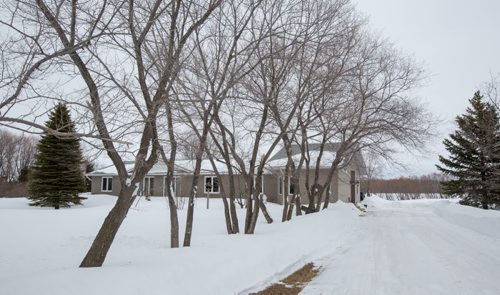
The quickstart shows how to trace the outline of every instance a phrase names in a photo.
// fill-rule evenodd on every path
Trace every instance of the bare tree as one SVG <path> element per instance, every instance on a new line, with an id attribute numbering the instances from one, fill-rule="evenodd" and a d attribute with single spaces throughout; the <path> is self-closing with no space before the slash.
<path id="1" fill-rule="evenodd" d="M 0 129 L 0 177 L 10 182 L 18 181 L 22 171 L 29 168 L 33 163 L 36 150 L 36 144 L 37 140 L 34 136 L 24 135 L 25 134 L 19 135 Z"/>
<path id="2" fill-rule="evenodd" d="M 500 83 L 500 73 L 496 74 L 492 73 L 491 76 L 490 81 L 486 82 L 483 86 L 485 95 L 486 97 L 495 108 L 500 112 L 500 95 L 499 91 Z"/>
<path id="3" fill-rule="evenodd" d="M 302 16 L 305 20 L 294 35 L 298 37 L 293 43 L 295 44 L 285 57 L 290 59 L 290 65 L 282 92 L 276 99 L 272 101 L 273 119 L 282 135 L 282 140 L 288 159 L 285 171 L 285 180 L 291 182 L 287 186 L 293 187 L 293 195 L 288 209 L 288 198 L 284 199 L 283 221 L 291 219 L 293 207 L 296 204 L 296 214 L 301 215 L 300 207 L 301 201 L 299 186 L 299 172 L 305 167 L 306 172 L 305 184 L 308 191 L 317 189 L 317 182 L 311 188 L 309 181 L 311 158 L 308 152 L 308 144 L 320 135 L 316 131 L 312 137 L 308 131 L 314 125 L 318 125 L 324 115 L 324 102 L 335 93 L 341 84 L 340 78 L 348 74 L 349 68 L 347 62 L 352 56 L 351 52 L 356 43 L 360 22 L 348 1 L 339 1 L 331 2 L 320 1 L 316 2 L 303 2 L 301 9 Z M 298 158 L 293 153 L 292 149 L 294 145 L 300 147 L 300 154 Z M 323 145 L 328 138 L 327 134 L 323 134 Z M 311 201 L 313 194 L 308 194 Z M 320 170 L 317 170 L 316 179 Z M 319 165 L 320 155 L 317 164 Z"/>
<path id="4" fill-rule="evenodd" d="M 372 184 L 381 171 L 381 160 L 379 156 L 375 153 L 369 151 L 363 154 L 365 173 L 362 184 L 362 191 L 368 195 L 373 192 Z"/>
<path id="5" fill-rule="evenodd" d="M 105 220 L 90 249 L 80 266 L 85 267 L 101 266 L 117 232 L 134 200 L 138 184 L 156 161 L 163 148 L 158 141 L 157 119 L 161 106 L 169 106 L 171 86 L 177 75 L 183 56 L 184 48 L 192 33 L 205 22 L 222 1 L 156 1 L 147 3 L 131 1 L 106 1 L 102 2 L 56 1 L 49 3 L 39 0 L 32 3 L 17 1 L 4 3 L 3 8 L 11 12 L 12 20 L 1 23 L 14 35 L 25 43 L 20 50 L 9 50 L 8 45 L 15 44 L 16 38 L 4 40 L 1 53 L 10 55 L 23 66 L 16 68 L 5 66 L 2 88 L 4 94 L 0 103 L 1 116 L 0 122 L 14 122 L 48 131 L 61 136 L 85 136 L 98 139 L 117 170 L 121 187 L 117 201 Z M 32 87 L 46 74 L 63 73 L 82 81 L 87 89 L 85 103 L 78 103 L 80 98 L 73 93 L 72 100 L 64 97 L 77 108 L 85 108 L 91 116 L 88 120 L 93 128 L 84 134 L 61 134 L 54 130 L 48 130 L 27 117 L 34 115 L 28 111 L 22 119 L 8 114 L 13 106 L 28 100 L 44 101 L 51 98 L 64 99 L 42 87 Z M 123 160 L 132 145 L 135 162 L 133 171 L 129 174 Z M 171 243 L 174 248 L 178 245 L 178 226 L 172 221 Z M 157 59 L 151 59 L 151 51 L 163 57 L 161 65 Z M 159 47 L 159 38 L 165 41 L 166 47 Z M 175 157 L 169 157 L 173 163 Z"/>
<path id="6" fill-rule="evenodd" d="M 368 149 L 381 155 L 390 155 L 391 144 L 400 144 L 408 149 L 421 150 L 431 134 L 432 119 L 425 109 L 412 100 L 410 90 L 418 84 L 422 75 L 422 70 L 410 59 L 403 57 L 396 51 L 377 38 L 365 37 L 356 60 L 359 65 L 347 82 L 348 87 L 346 93 L 350 99 L 349 103 L 342 109 L 342 113 L 335 116 L 327 116 L 336 118 L 334 124 L 335 128 L 331 130 L 333 139 L 340 143 L 335 158 L 330 168 L 328 180 L 333 174 L 338 166 L 350 160 L 357 152 Z M 324 206 L 328 205 L 327 199 Z"/>

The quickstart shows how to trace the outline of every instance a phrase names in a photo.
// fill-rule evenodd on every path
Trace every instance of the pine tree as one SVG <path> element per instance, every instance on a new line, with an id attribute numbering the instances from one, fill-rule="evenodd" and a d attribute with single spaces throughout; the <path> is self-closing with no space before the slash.
<path id="1" fill-rule="evenodd" d="M 462 197 L 462 204 L 482 207 L 486 209 L 493 204 L 500 204 L 500 191 L 496 182 L 499 174 L 500 164 L 500 130 L 499 115 L 494 107 L 489 103 L 485 103 L 480 93 L 476 92 L 470 101 L 470 105 L 465 114 L 457 117 L 458 130 L 451 134 L 449 139 L 445 139 L 443 143 L 450 155 L 449 159 L 439 155 L 439 160 L 443 165 L 436 165 L 439 170 L 448 175 L 452 176 L 452 180 L 441 182 L 443 193 L 450 195 L 457 195 Z"/>
<path id="2" fill-rule="evenodd" d="M 34 206 L 51 207 L 58 209 L 61 207 L 69 207 L 73 204 L 81 204 L 82 198 L 78 196 L 78 193 L 85 191 L 83 175 L 81 169 L 82 157 L 79 140 L 73 137 L 59 137 L 45 132 L 37 145 L 37 152 L 31 174 L 32 180 L 30 186 L 30 205 Z M 69 111 L 65 104 L 59 103 L 50 114 L 49 119 L 46 123 L 46 127 L 62 132 L 71 134 L 75 132 L 75 127 L 70 117 Z"/>

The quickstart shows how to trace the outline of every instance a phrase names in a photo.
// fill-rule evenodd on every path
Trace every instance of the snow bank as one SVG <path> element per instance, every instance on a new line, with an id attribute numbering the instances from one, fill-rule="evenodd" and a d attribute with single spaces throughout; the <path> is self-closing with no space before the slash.
<path id="1" fill-rule="evenodd" d="M 2 226 L 0 248 L 0 294 L 121 294 L 222 294 L 247 293 L 269 283 L 276 281 L 306 263 L 334 251 L 358 230 L 359 212 L 352 204 L 339 203 L 320 213 L 295 218 L 290 222 L 280 223 L 281 206 L 268 203 L 269 210 L 276 223 L 268 225 L 261 216 L 255 235 L 226 235 L 221 202 L 212 199 L 209 210 L 204 209 L 205 200 L 199 200 L 196 205 L 192 248 L 169 249 L 169 216 L 166 198 L 155 198 L 150 202 L 143 199 L 131 209 L 115 240 L 103 268 L 79 269 L 78 265 L 88 249 L 103 220 L 116 200 L 113 196 L 90 196 L 83 206 L 76 206 L 70 209 L 55 210 L 48 208 L 29 207 L 27 199 L 0 199 L 0 222 Z M 186 211 L 179 211 L 182 237 Z M 244 209 L 238 209 L 241 229 L 244 222 Z"/>
<path id="2" fill-rule="evenodd" d="M 500 211 L 496 210 L 486 210 L 470 206 L 460 205 L 457 201 L 439 202 L 439 206 L 435 206 L 434 212 L 445 220 L 451 223 L 472 231 L 478 232 L 500 240 Z"/>
<path id="3" fill-rule="evenodd" d="M 392 202 L 381 198 L 378 196 L 373 194 L 370 196 L 366 196 L 361 203 L 367 206 L 368 207 L 385 207 L 390 206 Z"/>

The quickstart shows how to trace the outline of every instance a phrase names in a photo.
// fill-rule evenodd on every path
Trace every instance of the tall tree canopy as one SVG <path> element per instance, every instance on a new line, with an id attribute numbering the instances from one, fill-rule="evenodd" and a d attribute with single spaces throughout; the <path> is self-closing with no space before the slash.
<path id="1" fill-rule="evenodd" d="M 61 207 L 69 207 L 73 204 L 81 204 L 82 198 L 77 195 L 85 190 L 83 175 L 81 168 L 82 157 L 81 153 L 79 139 L 72 137 L 66 137 L 62 138 L 46 132 L 42 136 L 37 146 L 38 150 L 32 172 L 32 181 L 30 187 L 30 205 L 34 206 L 51 207 L 58 209 Z M 49 119 L 46 123 L 46 127 L 57 131 L 71 134 L 75 132 L 75 126 L 71 119 L 69 111 L 65 104 L 59 103 L 51 113 Z"/>
<path id="2" fill-rule="evenodd" d="M 467 109 L 465 114 L 457 117 L 458 129 L 443 142 L 450 155 L 448 159 L 442 156 L 438 157 L 442 165 L 436 165 L 439 170 L 454 178 L 451 180 L 442 182 L 443 192 L 450 195 L 459 195 L 463 197 L 462 204 L 481 206 L 485 209 L 495 203 L 500 204 L 500 191 L 496 186 L 496 177 L 500 168 L 500 129 L 499 116 L 493 105 L 484 101 L 480 93 L 476 92 L 470 102 L 471 106 Z"/>

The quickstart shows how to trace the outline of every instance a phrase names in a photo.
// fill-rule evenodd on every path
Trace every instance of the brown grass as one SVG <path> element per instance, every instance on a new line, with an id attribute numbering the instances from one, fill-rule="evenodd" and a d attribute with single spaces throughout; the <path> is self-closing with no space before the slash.
<path id="1" fill-rule="evenodd" d="M 315 277 L 319 274 L 320 270 L 319 268 L 315 267 L 313 263 L 309 263 L 304 266 L 287 277 L 279 282 L 268 287 L 262 291 L 257 292 L 251 294 L 258 295 L 295 295 L 299 294 L 306 285 L 308 283 Z"/>

